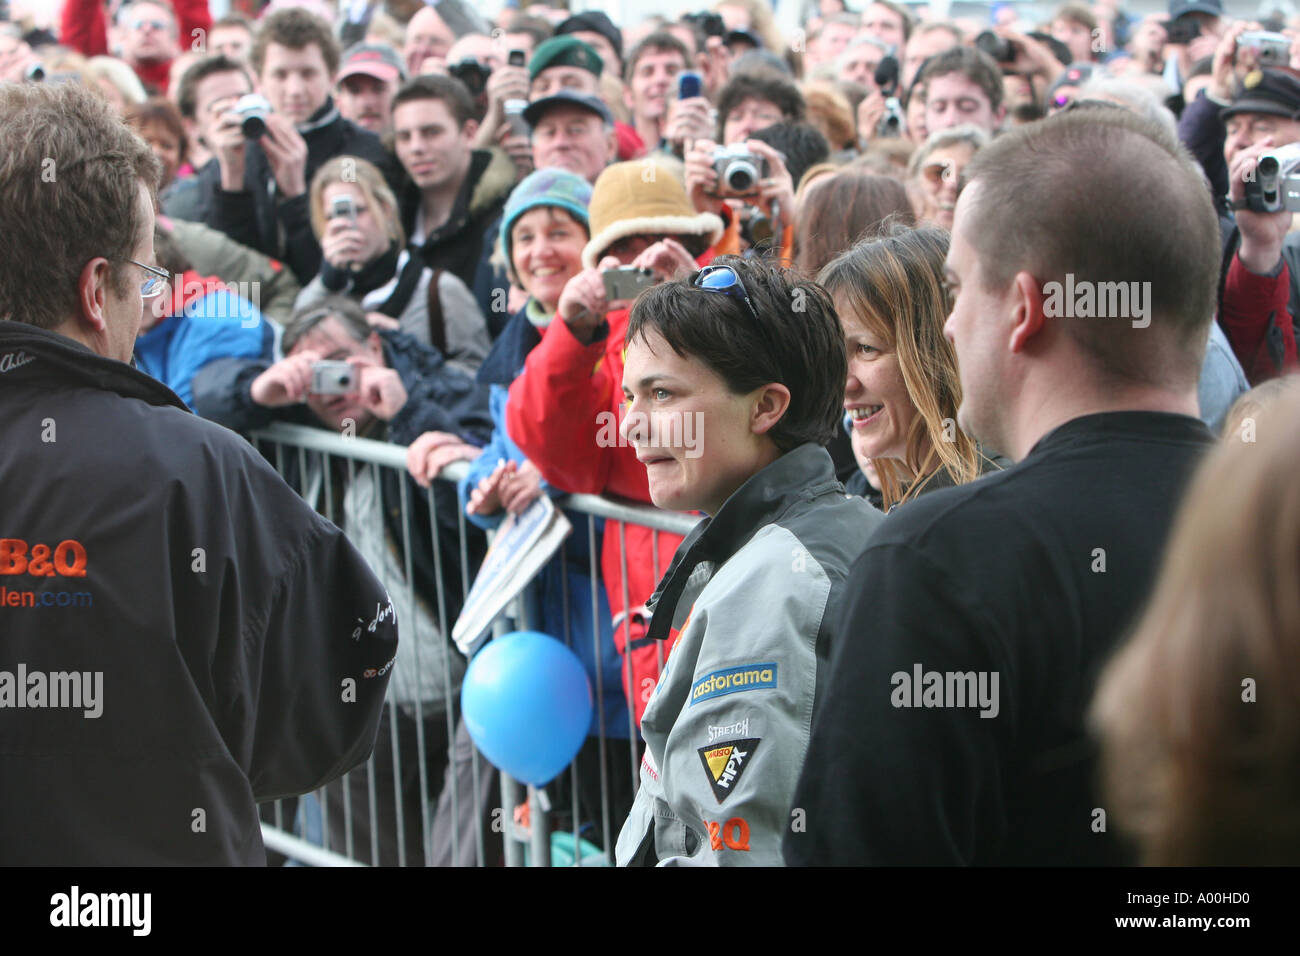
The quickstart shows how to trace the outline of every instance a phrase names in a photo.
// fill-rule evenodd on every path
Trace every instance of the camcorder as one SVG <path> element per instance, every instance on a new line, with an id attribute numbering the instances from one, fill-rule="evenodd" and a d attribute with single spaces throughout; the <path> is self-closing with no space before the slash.
<path id="1" fill-rule="evenodd" d="M 477 98 L 485 92 L 487 82 L 492 72 L 490 66 L 473 57 L 465 57 L 455 63 L 448 66 L 448 72 L 463 83 L 470 92 L 471 97 Z"/>
<path id="2" fill-rule="evenodd" d="M 738 145 L 715 147 L 712 156 L 712 164 L 718 178 L 714 195 L 721 197 L 751 196 L 758 192 L 760 180 L 768 176 L 769 171 L 766 159 L 753 153 L 744 146 Z"/>
<path id="3" fill-rule="evenodd" d="M 631 266 L 621 266 L 601 272 L 607 300 L 611 301 L 635 299 L 640 292 L 654 285 L 656 281 L 652 271 Z"/>
<path id="4" fill-rule="evenodd" d="M 1285 67 L 1289 66 L 1291 40 L 1283 34 L 1266 31 L 1246 31 L 1237 38 L 1237 49 L 1253 49 L 1257 51 L 1259 66 L 1270 67 Z"/>
<path id="5" fill-rule="evenodd" d="M 266 118 L 272 111 L 271 105 L 267 99 L 259 94 L 254 93 L 241 96 L 231 110 L 241 117 L 241 131 L 246 139 L 256 139 L 262 137 L 267 129 Z"/>
<path id="6" fill-rule="evenodd" d="M 885 110 L 878 123 L 876 133 L 877 137 L 896 138 L 901 136 L 905 127 L 904 111 L 897 96 L 897 90 L 900 78 L 900 65 L 896 56 L 889 54 L 882 58 L 874 73 L 874 80 L 885 99 Z"/>
<path id="7" fill-rule="evenodd" d="M 310 393 L 318 395 L 338 395 L 347 394 L 356 390 L 356 371 L 353 365 L 344 361 L 319 361 L 312 363 Z"/>
<path id="8" fill-rule="evenodd" d="M 1002 37 L 990 30 L 985 30 L 977 35 L 974 42 L 976 48 L 987 54 L 996 62 L 1000 64 L 1009 64 L 1015 61 L 1017 54 L 1014 44 L 1008 39 Z"/>
<path id="9" fill-rule="evenodd" d="M 1300 210 L 1300 143 L 1293 143 L 1262 155 L 1257 162 L 1254 178 L 1245 182 L 1246 209 L 1254 212 L 1269 213 L 1284 211 L 1295 212 Z"/>

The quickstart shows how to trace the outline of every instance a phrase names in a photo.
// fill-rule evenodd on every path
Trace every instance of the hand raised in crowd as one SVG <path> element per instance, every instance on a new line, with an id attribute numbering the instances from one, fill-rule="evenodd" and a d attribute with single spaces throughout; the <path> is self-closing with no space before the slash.
<path id="1" fill-rule="evenodd" d="M 305 173 L 308 151 L 305 141 L 288 118 L 280 114 L 270 113 L 266 118 L 267 129 L 260 142 L 265 153 L 280 194 L 287 199 L 306 194 L 307 186 Z"/>
<path id="2" fill-rule="evenodd" d="M 457 435 L 445 432 L 432 431 L 421 434 L 407 449 L 407 469 L 413 479 L 422 487 L 428 488 L 444 468 L 456 461 L 474 459 L 481 453 L 481 449 L 467 443 Z"/>
<path id="3" fill-rule="evenodd" d="M 774 223 L 779 221 L 783 225 L 792 224 L 794 215 L 794 184 L 779 151 L 759 140 L 751 139 L 746 141 L 746 148 L 767 160 L 769 174 L 759 182 L 759 191 L 753 203 Z"/>
<path id="4" fill-rule="evenodd" d="M 1237 48 L 1237 39 L 1242 33 L 1260 28 L 1259 23 L 1238 21 L 1229 27 L 1214 49 L 1211 71 L 1211 82 L 1207 93 L 1221 102 L 1229 102 L 1235 95 L 1245 74 L 1258 67 L 1258 53 L 1254 48 Z"/>
<path id="5" fill-rule="evenodd" d="M 1241 242 L 1238 254 L 1242 264 L 1249 271 L 1257 275 L 1269 275 L 1281 259 L 1283 242 L 1291 225 L 1292 213 L 1286 209 L 1274 213 L 1256 212 L 1241 208 L 1236 211 L 1235 218 L 1241 234 Z M 1239 203 L 1245 199 L 1245 186 L 1248 176 L 1253 176 L 1260 156 L 1275 149 L 1272 137 L 1266 137 L 1262 141 L 1242 150 L 1235 155 L 1229 167 L 1229 199 Z"/>
<path id="6" fill-rule="evenodd" d="M 488 97 L 488 108 L 476 134 L 475 147 L 486 148 L 500 142 L 498 135 L 501 128 L 507 125 L 504 107 L 505 100 L 525 100 L 529 99 L 529 82 L 527 68 L 507 65 L 493 70 L 487 81 L 485 89 Z"/>
<path id="7" fill-rule="evenodd" d="M 375 364 L 370 360 L 353 355 L 348 360 L 357 372 L 358 385 L 357 390 L 363 406 L 368 411 L 384 421 L 389 421 L 398 414 L 407 401 L 408 393 L 397 371 L 389 367 Z"/>
<path id="8" fill-rule="evenodd" d="M 717 212 L 723 203 L 714 193 L 717 186 L 718 177 L 713 165 L 712 155 L 718 144 L 707 137 L 695 140 L 685 155 L 685 185 L 693 206 L 697 212 Z"/>
<path id="9" fill-rule="evenodd" d="M 497 130 L 495 136 L 496 144 L 507 154 L 514 164 L 516 172 L 516 181 L 521 180 L 532 172 L 534 167 L 531 143 L 528 138 L 513 131 L 509 124 L 503 123 Z"/>
<path id="10" fill-rule="evenodd" d="M 344 216 L 336 216 L 328 221 L 320 242 L 323 259 L 337 270 L 347 270 L 352 263 L 360 263 L 365 249 L 365 238 L 355 221 Z"/>
<path id="11" fill-rule="evenodd" d="M 996 27 L 995 32 L 1012 43 L 1015 58 L 1008 68 L 1018 74 L 1024 76 L 1039 75 L 1050 84 L 1067 69 L 1046 44 L 1006 27 Z"/>
<path id="12" fill-rule="evenodd" d="M 620 267 L 621 263 L 613 256 L 605 256 L 596 268 L 584 269 L 567 282 L 561 294 L 557 308 L 557 315 L 565 321 L 577 339 L 587 345 L 593 340 L 596 328 L 601 324 L 607 312 L 621 305 L 628 304 L 623 299 L 612 303 L 606 297 L 604 281 L 601 275 L 603 270 Z"/>
<path id="13" fill-rule="evenodd" d="M 699 267 L 696 261 L 679 241 L 670 237 L 666 237 L 646 248 L 630 264 L 637 268 L 649 269 L 655 274 L 657 281 L 672 280 L 696 271 Z"/>
<path id="14" fill-rule="evenodd" d="M 242 116 L 232 110 L 227 110 L 221 117 L 217 125 L 207 137 L 211 150 L 218 160 L 222 191 L 237 192 L 245 189 L 244 178 L 247 140 L 242 131 Z"/>
<path id="15" fill-rule="evenodd" d="M 859 104 L 856 113 L 858 139 L 861 144 L 867 144 L 875 137 L 879 124 L 885 113 L 886 107 L 886 100 L 883 94 L 877 89 L 868 93 Z"/>
<path id="16" fill-rule="evenodd" d="M 250 386 L 250 396 L 255 404 L 265 407 L 278 407 L 305 402 L 311 384 L 313 363 L 323 360 L 321 354 L 311 349 L 304 349 L 277 362 L 260 374 Z"/>
<path id="17" fill-rule="evenodd" d="M 664 129 L 666 138 L 675 152 L 682 154 L 695 139 L 711 139 L 715 129 L 713 107 L 705 97 L 699 96 L 682 100 L 670 99 Z"/>

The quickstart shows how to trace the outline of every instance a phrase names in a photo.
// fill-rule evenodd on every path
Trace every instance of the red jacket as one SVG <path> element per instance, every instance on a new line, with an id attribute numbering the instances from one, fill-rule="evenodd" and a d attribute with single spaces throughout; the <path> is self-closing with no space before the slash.
<path id="1" fill-rule="evenodd" d="M 608 313 L 609 335 L 584 347 L 560 318 L 551 323 L 511 387 L 506 408 L 507 432 L 549 483 L 568 492 L 613 495 L 639 502 L 650 502 L 646 470 L 631 447 L 617 444 L 601 448 L 597 441 L 603 425 L 610 436 L 609 423 L 621 421 L 624 342 L 629 314 L 626 309 Z M 603 538 L 602 575 L 615 625 L 615 644 L 625 657 L 624 688 L 638 725 L 672 643 L 646 638 L 645 604 L 681 542 L 681 536 L 659 532 L 656 563 L 652 530 L 632 523 L 625 526 L 627 595 L 624 599 L 619 526 L 607 520 Z M 623 614 L 630 604 L 633 613 Z"/>
<path id="2" fill-rule="evenodd" d="M 1288 268 L 1284 260 L 1279 274 L 1275 276 L 1259 276 L 1247 270 L 1238 256 L 1234 254 L 1226 277 L 1219 321 L 1251 385 L 1297 369 L 1297 348 L 1293 323 L 1288 308 L 1290 281 Z"/>
<path id="3" fill-rule="evenodd" d="M 105 8 L 101 0 L 65 0 L 62 8 L 59 32 L 60 43 L 87 57 L 110 54 L 107 39 L 107 24 Z M 181 49 L 197 49 L 196 43 L 202 37 L 204 48 L 212 22 L 208 0 L 171 0 L 178 18 L 179 42 Z M 147 89 L 156 89 L 160 95 L 166 95 L 171 61 L 134 66 L 137 75 Z"/>

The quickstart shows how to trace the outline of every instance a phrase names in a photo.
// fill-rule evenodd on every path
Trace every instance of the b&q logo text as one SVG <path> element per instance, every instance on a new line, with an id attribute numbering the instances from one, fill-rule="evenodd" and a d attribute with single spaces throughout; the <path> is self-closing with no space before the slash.
<path id="1" fill-rule="evenodd" d="M 14 538 L 0 538 L 0 575 L 18 575 L 25 574 L 48 577 L 58 576 L 79 578 L 86 576 L 87 555 L 85 547 L 78 541 L 71 539 L 64 540 L 52 549 L 49 545 L 36 543 L 29 546 L 25 540 Z"/>

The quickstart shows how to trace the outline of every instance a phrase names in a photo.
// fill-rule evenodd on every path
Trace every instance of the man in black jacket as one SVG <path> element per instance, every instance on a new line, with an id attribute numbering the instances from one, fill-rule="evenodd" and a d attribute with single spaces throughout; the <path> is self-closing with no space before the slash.
<path id="1" fill-rule="evenodd" d="M 148 299 L 167 291 L 153 255 L 153 194 L 160 172 L 157 161 L 99 97 L 77 85 L 2 84 L 0 93 L 0 345 L 0 488 L 0 832 L 0 864 L 106 865 L 266 864 L 255 803 L 313 790 L 363 762 L 371 750 L 396 648 L 396 623 L 386 591 L 339 529 L 315 514 L 244 441 L 188 412 L 171 390 L 127 365 Z"/>
<path id="2" fill-rule="evenodd" d="M 352 774 L 352 826 L 357 858 L 379 865 L 423 863 L 422 810 L 427 801 L 438 798 L 465 660 L 446 641 L 462 602 L 458 499 L 453 487 L 434 488 L 438 537 L 436 549 L 430 526 L 427 493 L 402 472 L 348 466 L 337 457 L 328 485 L 312 460 L 305 475 L 293 464 L 287 478 L 314 501 L 313 489 L 331 488 L 335 497 L 325 504 L 388 586 L 407 638 L 395 665 L 390 700 L 395 701 L 405 836 L 400 845 L 392 810 L 394 802 L 390 712 L 385 712 L 375 753 L 379 857 L 370 858 L 368 784 L 364 775 Z M 274 418 L 406 446 L 431 431 L 453 444 L 468 445 L 472 457 L 492 432 L 486 389 L 409 336 L 390 330 L 371 331 L 360 308 L 349 299 L 329 298 L 294 315 L 281 340 L 287 358 L 275 364 L 235 359 L 210 363 L 194 380 L 195 405 L 205 416 L 243 431 L 264 426 Z M 323 361 L 348 363 L 352 384 L 339 394 L 317 394 L 313 389 L 313 365 Z M 344 848 L 346 829 L 341 786 L 329 798 L 331 846 Z M 467 543 L 468 572 L 477 569 L 484 551 L 482 535 L 473 528 Z M 417 735 L 423 733 L 426 781 L 420 781 Z M 413 581 L 405 574 L 408 541 Z"/>
<path id="3" fill-rule="evenodd" d="M 1198 420 L 1196 388 L 1214 305 L 1218 244 L 1215 213 L 1194 165 L 1161 128 L 1124 110 L 1069 112 L 1016 129 L 982 150 L 968 168 L 969 184 L 959 197 L 947 270 L 955 301 L 945 330 L 958 355 L 963 396 L 957 420 L 964 430 L 1019 464 L 1005 471 L 920 498 L 884 520 L 851 571 L 847 604 L 830 648 L 829 686 L 817 702 L 805 768 L 794 799 L 784 858 L 794 864 L 1101 864 L 1126 860 L 1092 786 L 1096 759 L 1082 723 L 1097 672 L 1145 600 L 1183 485 L 1212 437 Z M 1113 205 L 1079 198 L 1123 195 L 1123 216 Z"/>
<path id="4" fill-rule="evenodd" d="M 311 228 L 308 189 L 317 168 L 336 155 L 352 155 L 369 160 L 381 169 L 395 194 L 402 194 L 402 176 L 376 136 L 341 117 L 328 92 L 341 55 L 337 43 L 324 20 L 299 8 L 288 8 L 269 15 L 259 27 L 250 58 L 271 111 L 262 113 L 263 132 L 246 124 L 249 114 L 228 110 L 209 136 L 220 174 L 208 206 L 206 222 L 238 241 L 286 263 L 304 286 L 319 272 L 321 250 Z"/>

